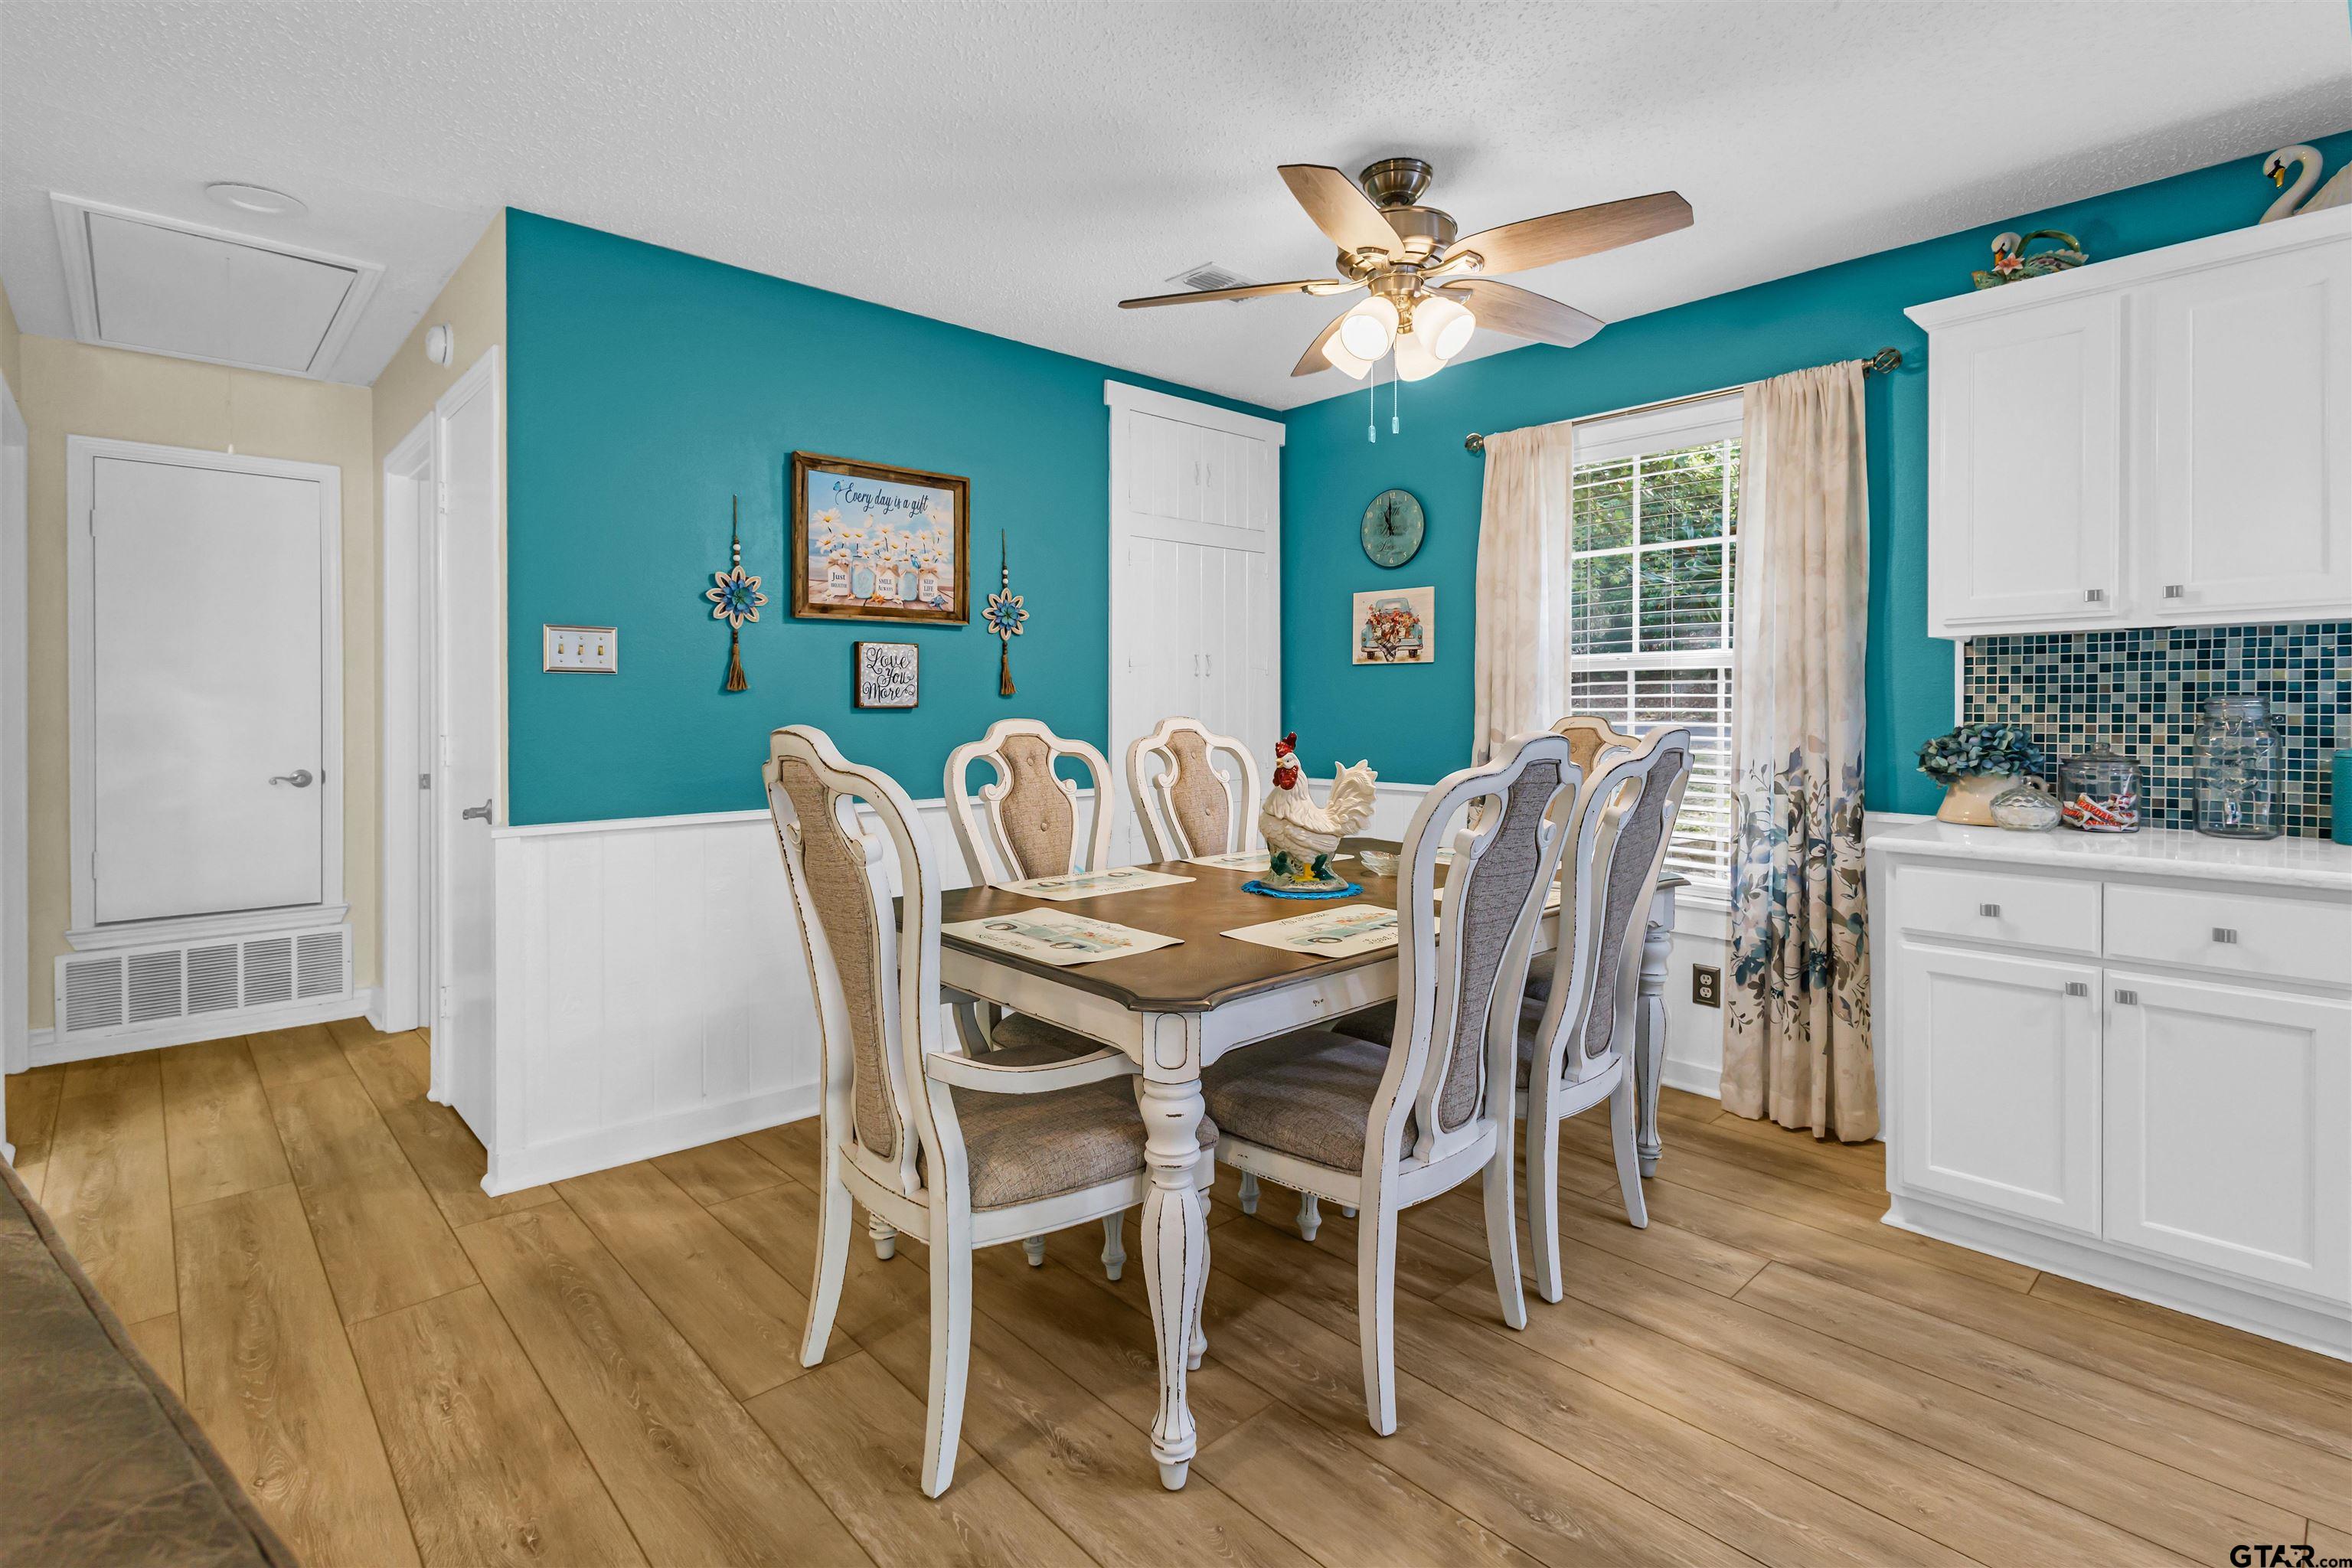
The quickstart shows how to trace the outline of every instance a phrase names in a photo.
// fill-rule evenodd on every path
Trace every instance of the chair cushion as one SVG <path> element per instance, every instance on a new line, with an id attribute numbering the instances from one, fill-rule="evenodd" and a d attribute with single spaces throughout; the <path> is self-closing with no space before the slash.
<path id="1" fill-rule="evenodd" d="M 1007 1094 L 957 1088 L 950 1090 L 964 1140 L 973 1210 L 988 1210 L 1036 1200 L 1113 1180 L 1145 1168 L 1145 1132 L 1130 1079 L 1121 1078 L 1044 1093 Z M 1072 1053 L 1051 1043 L 1002 1047 L 983 1059 L 1007 1066 L 1040 1065 L 1067 1058 Z M 1197 1136 L 1203 1150 L 1213 1148 L 1220 1133 L 1213 1121 L 1204 1114 Z"/>
<path id="2" fill-rule="evenodd" d="M 1206 1070 L 1203 1087 L 1212 1116 L 1223 1131 L 1248 1142 L 1334 1169 L 1361 1170 L 1373 1099 L 1390 1058 L 1386 1047 L 1360 1038 L 1309 1029 L 1234 1050 Z M 1408 1119 L 1401 1151 L 1410 1156 L 1417 1145 L 1417 1128 Z"/>
<path id="3" fill-rule="evenodd" d="M 1332 1024 L 1330 1032 L 1385 1047 L 1392 1045 L 1397 1012 L 1396 1003 L 1391 1001 L 1342 1017 Z"/>

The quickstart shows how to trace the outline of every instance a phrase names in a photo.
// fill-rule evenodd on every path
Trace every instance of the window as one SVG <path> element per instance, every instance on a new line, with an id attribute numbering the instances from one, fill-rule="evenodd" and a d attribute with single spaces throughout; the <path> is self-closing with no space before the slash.
<path id="1" fill-rule="evenodd" d="M 1570 641 L 1571 711 L 1602 717 L 1621 730 L 1638 733 L 1669 722 L 1690 728 L 1694 767 L 1665 861 L 1704 889 L 1727 891 L 1734 845 L 1731 703 L 1741 399 L 1734 395 L 1578 426 L 1573 479 Z"/>

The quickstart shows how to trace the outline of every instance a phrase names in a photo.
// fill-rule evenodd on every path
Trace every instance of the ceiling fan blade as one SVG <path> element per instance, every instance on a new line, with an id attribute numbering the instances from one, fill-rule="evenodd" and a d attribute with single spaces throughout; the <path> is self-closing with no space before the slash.
<path id="1" fill-rule="evenodd" d="M 1487 229 L 1460 239 L 1446 249 L 1448 261 L 1475 251 L 1486 274 L 1527 270 L 1627 245 L 1689 226 L 1693 221 L 1692 208 L 1678 193 L 1665 192 L 1552 214 Z"/>
<path id="2" fill-rule="evenodd" d="M 1325 279 L 1249 285 L 1210 290 L 1190 290 L 1171 294 L 1119 300 L 1120 309 L 1138 309 L 1200 301 L 1237 300 L 1289 293 L 1327 294 L 1340 292 L 1360 286 L 1339 279 Z"/>
<path id="3" fill-rule="evenodd" d="M 1337 168 L 1323 165 L 1286 164 L 1278 169 L 1288 188 L 1318 227 L 1346 254 L 1373 249 L 1398 258 L 1405 253 L 1404 242 L 1353 180 Z"/>
<path id="4" fill-rule="evenodd" d="M 1481 278 L 1449 280 L 1437 291 L 1458 298 L 1473 310 L 1479 327 L 1559 346 L 1574 347 L 1590 339 L 1606 325 L 1601 321 L 1571 306 L 1517 287 Z"/>
<path id="5" fill-rule="evenodd" d="M 1311 342 L 1291 374 L 1295 377 L 1308 375 L 1333 368 L 1324 353 L 1325 347 L 1336 335 L 1348 312 L 1344 311 L 1326 325 Z"/>

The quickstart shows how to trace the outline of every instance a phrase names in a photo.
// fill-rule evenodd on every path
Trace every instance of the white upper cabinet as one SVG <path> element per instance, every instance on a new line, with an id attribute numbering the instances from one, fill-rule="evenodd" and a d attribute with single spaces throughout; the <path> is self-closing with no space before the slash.
<path id="1" fill-rule="evenodd" d="M 1936 336 L 1929 359 L 1935 420 L 1931 516 L 1968 518 L 1967 528 L 1931 528 L 1931 616 L 1956 626 L 2026 621 L 2105 625 L 2116 613 L 2122 496 L 2123 342 L 2121 300 L 2109 293 L 1969 322 Z"/>
<path id="2" fill-rule="evenodd" d="M 1930 332 L 1930 633 L 1939 637 L 2352 616 L 2352 210 L 2317 213 L 1913 308 L 1907 314 Z"/>
<path id="3" fill-rule="evenodd" d="M 2135 573 L 2137 602 L 2158 622 L 2207 620 L 2221 613 L 2255 617 L 2328 615 L 2352 600 L 2352 246 L 2304 247 L 2152 282 L 2135 297 L 2135 356 L 2145 368 L 2133 489 L 2145 498 L 2147 544 Z"/>

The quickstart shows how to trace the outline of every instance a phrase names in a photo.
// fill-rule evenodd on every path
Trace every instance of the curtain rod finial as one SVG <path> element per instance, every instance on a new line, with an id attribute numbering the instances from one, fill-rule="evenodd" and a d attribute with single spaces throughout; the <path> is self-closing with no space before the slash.
<path id="1" fill-rule="evenodd" d="M 1485 446 L 1485 438 L 1483 435 L 1474 432 L 1466 437 L 1464 444 L 1466 450 L 1473 453 L 1483 453 Z"/>

